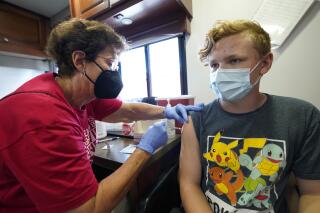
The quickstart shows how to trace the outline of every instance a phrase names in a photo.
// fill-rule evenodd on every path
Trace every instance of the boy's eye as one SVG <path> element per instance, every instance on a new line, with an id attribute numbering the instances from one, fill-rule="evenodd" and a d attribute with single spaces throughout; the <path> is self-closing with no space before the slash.
<path id="1" fill-rule="evenodd" d="M 239 59 L 234 59 L 230 60 L 231 65 L 232 64 L 236 64 L 240 63 L 241 60 Z"/>
<path id="2" fill-rule="evenodd" d="M 211 66 L 210 67 L 212 71 L 216 71 L 218 69 L 219 65 L 220 64 L 214 63 L 209 65 Z"/>

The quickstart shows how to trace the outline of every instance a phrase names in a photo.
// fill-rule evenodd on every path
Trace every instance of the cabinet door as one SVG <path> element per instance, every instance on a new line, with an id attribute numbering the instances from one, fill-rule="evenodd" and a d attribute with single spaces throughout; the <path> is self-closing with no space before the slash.
<path id="1" fill-rule="evenodd" d="M 11 52 L 44 57 L 46 56 L 43 50 L 45 46 L 48 33 L 48 19 L 43 17 L 13 6 L 4 3 L 0 3 L 0 51 Z"/>
<path id="2" fill-rule="evenodd" d="M 109 0 L 69 0 L 69 3 L 72 17 L 87 18 L 91 18 L 100 14 L 105 11 L 109 8 Z"/>

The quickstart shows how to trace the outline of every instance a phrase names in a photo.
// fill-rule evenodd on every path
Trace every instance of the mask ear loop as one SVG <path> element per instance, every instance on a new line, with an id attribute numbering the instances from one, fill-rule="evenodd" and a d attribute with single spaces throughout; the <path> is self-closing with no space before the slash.
<path id="1" fill-rule="evenodd" d="M 92 62 L 95 63 L 96 67 L 97 65 L 101 71 L 102 72 L 105 70 L 95 61 Z"/>
<path id="2" fill-rule="evenodd" d="M 88 76 L 86 72 L 86 68 L 84 67 L 82 74 L 82 76 L 85 75 L 83 76 L 87 76 L 86 77 L 91 83 L 95 85 L 95 82 Z"/>
<path id="3" fill-rule="evenodd" d="M 270 53 L 270 52 L 266 54 L 258 61 L 258 63 L 251 69 L 250 73 L 250 75 L 252 71 L 253 72 L 258 66 L 262 61 L 263 58 Z M 262 75 L 261 74 L 261 76 L 262 76 Z"/>
<path id="4" fill-rule="evenodd" d="M 262 59 L 260 59 L 258 63 L 252 68 L 249 74 L 249 75 L 254 71 L 255 71 L 258 66 L 262 61 Z M 254 86 L 259 82 L 262 77 L 262 75 L 260 74 L 258 79 L 251 85 Z"/>
<path id="5" fill-rule="evenodd" d="M 261 58 L 254 67 L 250 70 L 250 75 L 254 70 L 255 72 L 255 70 L 262 61 Z"/>

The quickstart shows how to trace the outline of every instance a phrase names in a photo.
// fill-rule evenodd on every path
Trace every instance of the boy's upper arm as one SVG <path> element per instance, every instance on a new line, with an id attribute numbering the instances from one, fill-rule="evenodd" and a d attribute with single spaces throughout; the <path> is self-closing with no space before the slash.
<path id="1" fill-rule="evenodd" d="M 180 156 L 179 167 L 179 178 L 180 182 L 182 181 L 186 181 L 197 184 L 200 188 L 201 171 L 200 150 L 198 140 L 195 133 L 193 123 L 191 117 L 189 117 L 189 123 L 185 123 L 183 127 L 182 136 Z"/>
<path id="2" fill-rule="evenodd" d="M 309 180 L 305 179 L 297 178 L 297 183 L 299 190 L 300 194 L 299 207 L 299 212 L 304 213 L 304 212 L 308 213 L 319 212 L 320 204 L 319 206 L 320 200 L 320 180 Z"/>
<path id="3" fill-rule="evenodd" d="M 320 195 L 320 180 L 314 180 L 302 179 L 298 177 L 297 178 L 297 183 L 299 190 L 300 194 L 303 195 Z"/>

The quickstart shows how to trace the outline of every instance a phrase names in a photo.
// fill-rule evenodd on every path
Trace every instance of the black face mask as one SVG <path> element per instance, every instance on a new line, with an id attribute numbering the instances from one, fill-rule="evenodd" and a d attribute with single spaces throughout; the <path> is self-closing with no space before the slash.
<path id="1" fill-rule="evenodd" d="M 119 72 L 117 71 L 105 70 L 99 65 L 94 61 L 93 61 L 101 70 L 102 71 L 100 75 L 98 77 L 95 82 L 85 73 L 85 75 L 94 85 L 94 91 L 95 95 L 97 98 L 106 99 L 112 99 L 117 97 L 121 91 L 123 87 L 123 85 L 121 77 Z"/>

